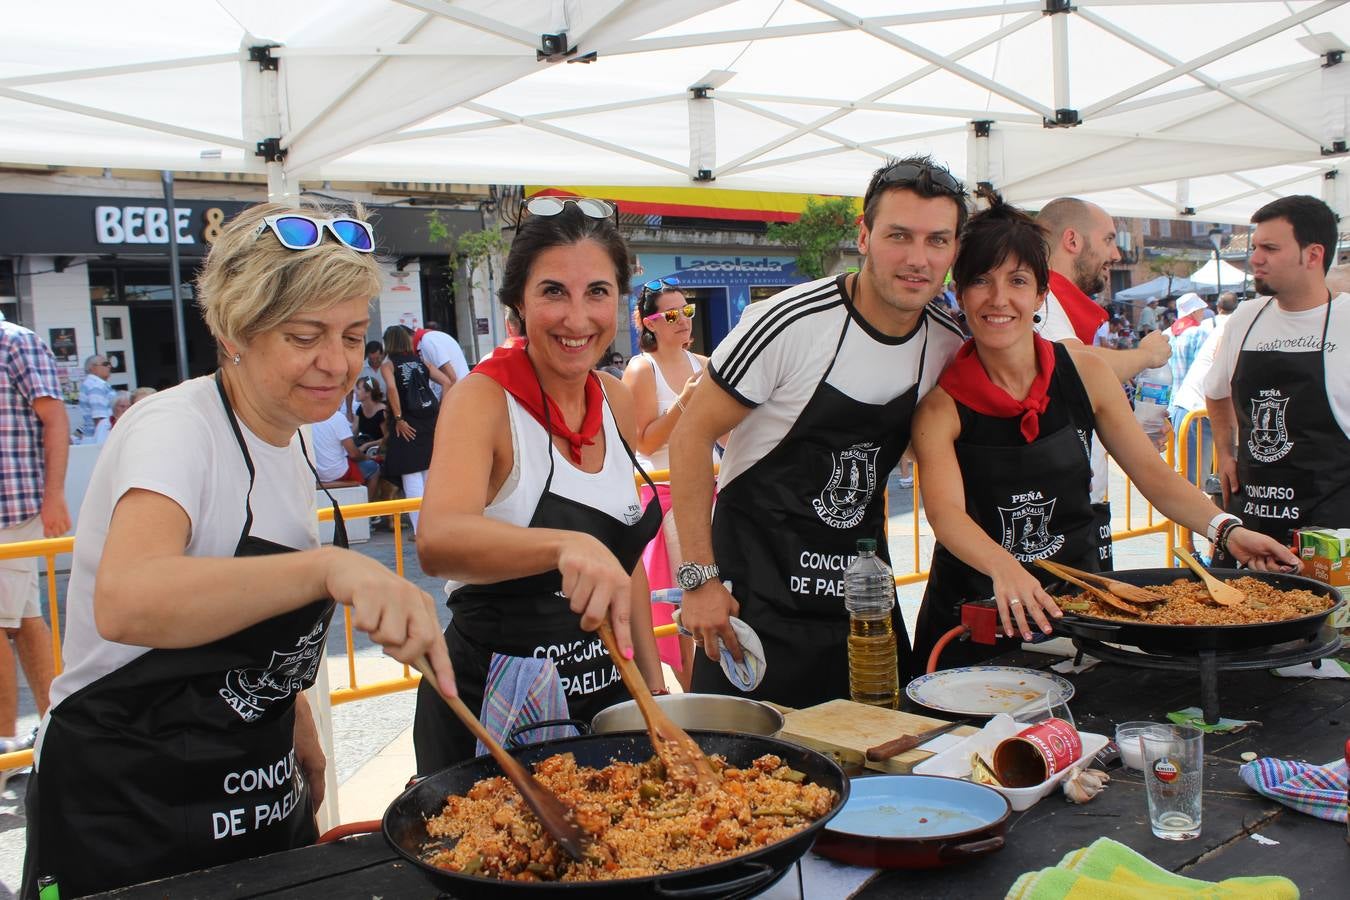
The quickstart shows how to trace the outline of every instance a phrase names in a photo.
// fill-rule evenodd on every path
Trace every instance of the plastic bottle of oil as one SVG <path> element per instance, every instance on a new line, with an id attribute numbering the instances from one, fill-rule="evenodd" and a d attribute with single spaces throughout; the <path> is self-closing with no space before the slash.
<path id="1" fill-rule="evenodd" d="M 857 541 L 857 556 L 845 572 L 844 581 L 845 606 L 850 615 L 848 652 L 851 699 L 857 702 L 898 709 L 899 699 L 896 640 L 891 613 L 895 603 L 895 587 L 891 570 L 876 554 L 876 540 L 865 538 Z"/>

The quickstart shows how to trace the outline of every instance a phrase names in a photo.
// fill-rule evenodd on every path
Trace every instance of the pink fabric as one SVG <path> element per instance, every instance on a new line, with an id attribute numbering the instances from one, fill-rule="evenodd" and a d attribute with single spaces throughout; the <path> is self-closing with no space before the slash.
<path id="1" fill-rule="evenodd" d="M 664 525 L 644 551 L 642 559 L 648 578 L 650 590 L 654 591 L 671 588 L 676 586 L 665 539 Z M 660 659 L 678 672 L 683 668 L 678 636 L 673 636 L 657 639 Z M 672 605 L 665 603 L 652 603 L 652 623 L 654 627 L 672 623 Z M 671 506 L 670 488 L 668 484 L 658 483 L 655 491 L 663 516 L 669 513 Z M 639 502 L 644 508 L 653 496 L 653 489 L 644 483 L 639 488 Z"/>

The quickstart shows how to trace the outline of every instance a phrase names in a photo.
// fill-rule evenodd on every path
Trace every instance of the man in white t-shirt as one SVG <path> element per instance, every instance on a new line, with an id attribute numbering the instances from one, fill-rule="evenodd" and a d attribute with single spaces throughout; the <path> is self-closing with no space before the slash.
<path id="1" fill-rule="evenodd" d="M 1206 323 L 1185 332 L 1178 341 L 1190 334 L 1203 335 L 1202 341 L 1180 382 L 1175 381 L 1169 413 L 1174 432 L 1179 435 L 1183 420 L 1191 412 L 1205 409 L 1204 382 L 1212 365 L 1220 339 L 1239 303 L 1233 292 L 1225 292 L 1216 300 L 1217 315 Z M 1197 483 L 1196 469 L 1203 473 L 1198 483 L 1203 487 L 1205 475 L 1210 474 L 1213 455 L 1212 427 L 1206 418 L 1191 426 L 1187 449 L 1179 445 L 1177 452 L 1181 458 L 1183 475 L 1193 483 Z"/>
<path id="2" fill-rule="evenodd" d="M 847 653 L 848 617 L 842 601 L 843 573 L 866 539 L 887 560 L 884 490 L 888 476 L 908 444 L 914 404 L 931 388 L 962 340 L 960 330 L 935 298 L 954 259 L 959 231 L 966 217 L 965 189 L 947 170 L 924 156 L 896 161 L 876 171 L 866 192 L 857 246 L 865 261 L 859 274 L 829 277 L 797 286 L 747 308 L 735 328 L 717 348 L 670 441 L 672 499 L 685 560 L 675 577 L 683 592 L 681 621 L 705 651 L 696 655 L 692 676 L 693 691 L 740 694 L 717 665 L 719 638 L 738 659 L 742 650 L 728 619 L 735 614 L 755 631 L 764 649 L 764 680 L 745 696 L 801 706 L 849 696 Z M 721 465 L 715 514 L 713 510 L 712 447 L 718 436 L 732 432 Z M 900 670 L 910 669 L 908 636 L 897 609 L 892 614 Z"/>
<path id="3" fill-rule="evenodd" d="M 1293 530 L 1304 525 L 1350 528 L 1350 363 L 1345 359 L 1350 338 L 1350 294 L 1330 295 L 1325 278 L 1338 241 L 1337 217 L 1322 200 L 1301 194 L 1273 201 L 1254 213 L 1251 262 L 1256 290 L 1267 297 L 1243 303 L 1229 320 L 1204 385 L 1227 510 L 1249 528 L 1290 544 Z M 1216 518 L 1211 532 L 1223 526 Z"/>
<path id="4" fill-rule="evenodd" d="M 314 424 L 311 428 L 315 469 L 321 481 L 327 483 L 342 481 L 358 481 L 366 484 L 369 500 L 374 501 L 380 465 L 374 460 L 365 457 L 356 446 L 351 425 L 343 411 L 339 409 L 325 421 Z"/>
<path id="5" fill-rule="evenodd" d="M 428 323 L 428 327 L 414 333 L 414 348 L 428 368 L 431 379 L 431 387 L 438 400 L 442 397 L 443 392 L 451 387 L 460 379 L 468 375 L 469 369 L 463 350 L 452 336 L 435 328 L 435 323 Z"/>
<path id="6" fill-rule="evenodd" d="M 1106 361 L 1123 384 L 1145 369 L 1166 364 L 1171 349 L 1164 335 L 1155 333 L 1144 338 L 1136 348 L 1113 349 L 1095 345 L 1095 332 L 1109 318 L 1105 310 L 1090 297 L 1104 289 L 1111 266 L 1121 258 L 1117 244 L 1114 220 L 1103 208 L 1080 199 L 1065 197 L 1051 201 L 1038 213 L 1036 221 L 1045 230 L 1049 248 L 1050 289 L 1041 312 L 1040 336 L 1075 348 L 1086 347 Z M 1108 466 L 1102 441 L 1094 437 L 1092 444 L 1092 471 L 1091 499 L 1097 514 L 1099 561 L 1105 571 L 1112 568 L 1110 504 L 1106 501 Z"/>

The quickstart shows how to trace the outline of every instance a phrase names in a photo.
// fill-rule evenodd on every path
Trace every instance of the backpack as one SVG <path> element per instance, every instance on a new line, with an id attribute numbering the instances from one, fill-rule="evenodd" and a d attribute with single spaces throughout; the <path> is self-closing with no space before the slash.
<path id="1" fill-rule="evenodd" d="M 405 364 L 407 403 L 409 409 L 404 411 L 406 415 L 411 415 L 420 418 L 435 417 L 438 411 L 439 402 L 431 387 L 429 375 L 426 365 L 417 360 L 416 362 Z"/>

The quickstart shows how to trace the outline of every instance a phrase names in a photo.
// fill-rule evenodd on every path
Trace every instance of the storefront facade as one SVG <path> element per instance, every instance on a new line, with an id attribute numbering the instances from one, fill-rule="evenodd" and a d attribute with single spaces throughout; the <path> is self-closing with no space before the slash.
<path id="1" fill-rule="evenodd" d="M 107 355 L 114 368 L 110 381 L 117 389 L 170 386 L 179 380 L 169 255 L 169 240 L 177 241 L 189 377 L 207 373 L 216 366 L 216 347 L 196 308 L 193 283 L 211 243 L 224 223 L 251 203 L 243 199 L 177 199 L 171 216 L 162 197 L 0 193 L 0 307 L 7 317 L 34 330 L 52 348 L 71 395 L 83 376 L 82 361 L 94 353 Z M 466 338 L 475 325 L 471 318 L 461 324 L 442 281 L 448 260 L 447 243 L 428 236 L 428 207 L 372 207 L 384 287 L 372 308 L 371 338 L 395 322 L 418 328 L 429 316 L 447 316 L 446 327 Z M 483 227 L 479 211 L 441 208 L 435 212 L 453 235 Z M 423 292 L 422 262 L 437 273 L 431 291 Z M 440 295 L 437 308 L 424 308 L 425 293 Z"/>

